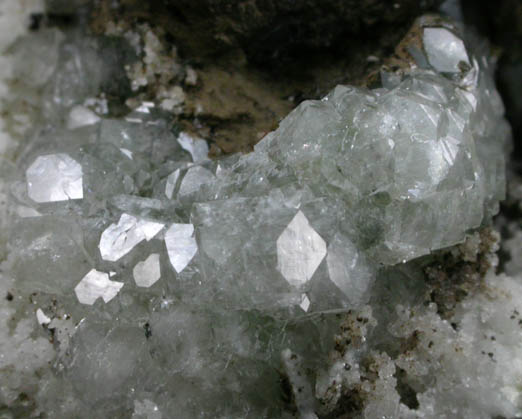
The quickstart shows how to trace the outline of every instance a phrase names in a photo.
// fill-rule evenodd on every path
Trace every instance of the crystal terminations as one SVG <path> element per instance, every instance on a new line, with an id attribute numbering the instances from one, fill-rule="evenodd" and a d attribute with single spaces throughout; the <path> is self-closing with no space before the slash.
<path id="1" fill-rule="evenodd" d="M 103 64 L 93 44 L 48 28 L 46 34 L 26 41 L 47 58 L 45 71 L 32 75 L 26 62 L 28 85 L 39 89 L 33 100 L 54 128 L 35 131 L 0 184 L 9 191 L 8 259 L 2 265 L 18 294 L 30 296 L 31 305 L 18 308 L 32 313 L 40 332 L 52 330 L 56 347 L 50 347 L 45 339 L 35 340 L 34 370 L 21 371 L 14 366 L 0 389 L 5 404 L 15 403 L 18 391 L 34 388 L 35 408 L 51 417 L 329 418 L 341 413 L 350 394 L 357 394 L 358 416 L 370 419 L 400 413 L 401 417 L 426 417 L 444 408 L 451 379 L 464 381 L 468 371 L 449 379 L 444 373 L 455 368 L 447 360 L 455 342 L 472 349 L 469 336 L 459 336 L 431 303 L 427 309 L 412 306 L 420 286 L 412 260 L 463 241 L 469 231 L 490 220 L 504 194 L 504 161 L 510 134 L 492 78 L 493 69 L 486 49 L 450 23 L 420 20 L 423 46 L 409 46 L 416 63 L 401 72 L 381 74 L 382 87 L 371 90 L 340 85 L 322 100 L 303 102 L 247 155 L 213 161 L 206 158 L 206 142 L 171 128 L 168 114 L 153 102 L 143 103 L 123 118 L 109 118 L 99 94 Z M 491 403 L 491 412 L 508 416 L 522 413 L 516 397 L 517 378 L 491 370 L 492 382 L 501 382 L 502 390 Z M 421 345 L 410 358 L 396 349 L 417 328 L 425 332 L 416 340 L 430 349 L 435 341 L 446 369 L 431 371 Z M 398 372 L 412 377 L 418 406 L 400 399 Z M 450 407 L 480 417 L 484 409 L 469 393 Z M 480 377 L 465 388 L 477 389 L 484 385 Z M 473 316 L 462 330 L 476 330 Z"/>

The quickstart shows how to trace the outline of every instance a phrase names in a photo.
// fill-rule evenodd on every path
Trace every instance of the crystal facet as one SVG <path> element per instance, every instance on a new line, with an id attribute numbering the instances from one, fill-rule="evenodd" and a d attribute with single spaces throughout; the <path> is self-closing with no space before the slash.
<path id="1" fill-rule="evenodd" d="M 159 280 L 161 276 L 160 267 L 160 255 L 156 253 L 149 255 L 145 260 L 136 264 L 133 270 L 133 275 L 137 286 L 142 287 L 150 287 Z"/>
<path id="2" fill-rule="evenodd" d="M 326 243 L 310 225 L 308 220 L 300 210 L 296 215 L 277 240 L 278 269 L 285 278 L 291 285 L 298 286 L 302 285 L 309 281 L 324 258 L 326 254 Z"/>
<path id="3" fill-rule="evenodd" d="M 62 201 L 83 198 L 83 183 L 82 166 L 66 154 L 60 153 L 49 155 L 39 156 L 27 170 L 26 174 L 29 197 L 34 201 L 40 203 Z"/>
<path id="4" fill-rule="evenodd" d="M 100 296 L 106 304 L 115 297 L 123 286 L 123 282 L 111 281 L 108 274 L 93 269 L 88 273 L 87 273 L 74 289 L 79 302 L 88 305 L 92 305 Z"/>
<path id="5" fill-rule="evenodd" d="M 113 223 L 102 233 L 99 244 L 100 254 L 104 260 L 112 261 L 116 261 L 128 253 L 143 240 L 151 240 L 164 226 L 164 224 L 145 220 L 124 213 L 117 224 Z"/>
<path id="6" fill-rule="evenodd" d="M 438 27 L 429 27 L 424 29 L 423 40 L 425 49 L 429 63 L 438 71 L 443 72 L 457 73 L 461 71 L 461 64 L 470 66 L 468 55 L 463 41 L 454 34 L 449 29 Z"/>
<path id="7" fill-rule="evenodd" d="M 179 273 L 185 269 L 197 252 L 198 248 L 194 234 L 194 226 L 191 224 L 172 224 L 165 234 L 165 242 L 169 258 L 172 265 L 176 272 Z"/>

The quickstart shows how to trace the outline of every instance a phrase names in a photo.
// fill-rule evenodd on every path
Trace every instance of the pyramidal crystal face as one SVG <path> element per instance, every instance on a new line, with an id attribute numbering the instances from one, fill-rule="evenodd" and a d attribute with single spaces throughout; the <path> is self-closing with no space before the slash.
<path id="1" fill-rule="evenodd" d="M 326 243 L 310 225 L 308 220 L 300 210 L 279 237 L 277 243 L 278 268 L 285 279 L 293 286 L 299 286 L 303 285 L 311 279 L 314 273 L 326 255 Z"/>
<path id="2" fill-rule="evenodd" d="M 198 248 L 194 235 L 194 228 L 192 224 L 172 224 L 165 234 L 165 242 L 170 262 L 177 273 L 182 272 L 190 262 L 197 252 Z"/>

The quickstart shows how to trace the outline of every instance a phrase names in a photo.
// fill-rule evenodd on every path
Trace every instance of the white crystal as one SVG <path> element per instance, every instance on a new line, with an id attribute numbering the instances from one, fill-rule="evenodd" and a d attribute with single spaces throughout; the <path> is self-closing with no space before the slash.
<path id="1" fill-rule="evenodd" d="M 156 253 L 152 253 L 145 261 L 138 262 L 135 266 L 133 270 L 133 275 L 137 286 L 142 287 L 150 287 L 159 280 L 161 276 L 160 267 L 160 255 Z"/>
<path id="2" fill-rule="evenodd" d="M 299 305 L 303 310 L 303 311 L 307 312 L 310 306 L 310 301 L 308 297 L 304 292 L 301 297 L 301 302 Z"/>
<path id="3" fill-rule="evenodd" d="M 200 166 L 196 166 L 189 169 L 182 180 L 179 191 L 179 196 L 187 196 L 199 190 L 201 186 L 209 183 L 216 177 L 209 170 Z"/>
<path id="4" fill-rule="evenodd" d="M 290 284 L 294 286 L 299 286 L 304 284 L 310 280 L 318 267 L 326 255 L 326 243 L 322 238 L 310 225 L 308 220 L 302 212 L 298 212 L 282 233 L 277 240 L 277 250 L 278 268 L 281 273 Z"/>
<path id="5" fill-rule="evenodd" d="M 74 289 L 76 295 L 80 303 L 88 305 L 92 305 L 100 296 L 106 304 L 115 297 L 123 286 L 125 283 L 110 280 L 107 273 L 98 271 L 93 269 L 88 273 L 87 273 Z"/>
<path id="6" fill-rule="evenodd" d="M 207 142 L 203 139 L 195 138 L 184 132 L 181 132 L 177 140 L 181 147 L 190 153 L 194 162 L 199 162 L 203 161 L 208 160 L 208 154 L 209 150 Z"/>
<path id="7" fill-rule="evenodd" d="M 172 199 L 173 193 L 179 177 L 180 175 L 180 171 L 181 170 L 177 169 L 167 177 L 166 185 L 165 190 L 165 195 L 166 195 L 168 199 Z"/>
<path id="8" fill-rule="evenodd" d="M 164 224 L 145 220 L 123 213 L 117 224 L 113 223 L 102 233 L 99 244 L 100 254 L 104 260 L 112 261 L 116 261 L 128 253 L 143 240 L 151 240 L 164 226 Z"/>
<path id="9" fill-rule="evenodd" d="M 461 72 L 459 65 L 461 62 L 470 65 L 464 42 L 449 30 L 444 28 L 430 27 L 424 29 L 423 40 L 424 46 L 429 62 L 437 71 L 444 72 Z"/>
<path id="10" fill-rule="evenodd" d="M 125 148 L 120 148 L 120 151 L 126 156 L 130 159 L 133 160 L 133 152 Z"/>
<path id="11" fill-rule="evenodd" d="M 42 325 L 50 323 L 52 319 L 45 314 L 42 309 L 38 308 L 36 312 L 36 315 L 38 323 Z"/>
<path id="12" fill-rule="evenodd" d="M 176 272 L 179 273 L 183 271 L 190 262 L 197 252 L 198 248 L 196 240 L 194 236 L 194 226 L 191 224 L 172 224 L 165 234 L 165 242 L 168 253 L 169 259 Z"/>
<path id="13" fill-rule="evenodd" d="M 77 105 L 71 109 L 68 117 L 67 124 L 68 129 L 75 129 L 81 127 L 95 124 L 100 122 L 101 118 L 92 111 L 85 106 Z"/>
<path id="14" fill-rule="evenodd" d="M 60 153 L 55 154 L 39 156 L 27 170 L 26 174 L 29 198 L 38 203 L 63 201 L 73 199 L 83 199 L 83 178 L 81 165 L 66 154 Z"/>

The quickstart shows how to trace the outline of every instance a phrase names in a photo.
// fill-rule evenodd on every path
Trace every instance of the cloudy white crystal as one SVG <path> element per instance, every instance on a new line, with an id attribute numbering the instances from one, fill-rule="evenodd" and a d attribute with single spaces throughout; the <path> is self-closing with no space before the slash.
<path id="1" fill-rule="evenodd" d="M 80 127 L 92 125 L 100 122 L 101 118 L 88 108 L 84 106 L 78 105 L 71 109 L 68 118 L 67 123 L 67 127 L 72 130 Z"/>
<path id="2" fill-rule="evenodd" d="M 121 215 L 119 222 L 110 225 L 101 235 L 99 246 L 101 256 L 105 260 L 112 261 L 116 261 L 131 251 L 137 245 L 144 240 L 149 241 L 164 227 L 164 224 L 140 219 L 134 216 L 125 213 Z"/>
<path id="3" fill-rule="evenodd" d="M 66 154 L 61 153 L 39 156 L 27 170 L 26 173 L 28 192 L 29 197 L 34 201 L 40 203 L 61 201 L 79 199 L 83 199 L 83 177 L 81 165 Z"/>
<path id="4" fill-rule="evenodd" d="M 88 305 L 92 305 L 100 296 L 106 304 L 115 297 L 123 286 L 125 283 L 110 280 L 107 273 L 98 271 L 93 269 L 88 273 L 87 273 L 74 289 L 76 295 L 80 303 Z"/>
<path id="5" fill-rule="evenodd" d="M 310 225 L 309 221 L 301 211 L 298 211 L 293 219 L 282 233 L 277 240 L 277 253 L 278 269 L 287 281 L 294 286 L 301 286 L 310 280 L 318 267 L 326 255 L 326 243 L 322 238 Z"/>
<path id="6" fill-rule="evenodd" d="M 429 62 L 437 71 L 444 72 L 461 72 L 460 64 L 463 63 L 469 65 L 469 58 L 463 41 L 449 30 L 445 28 L 437 27 L 429 27 L 424 29 L 423 40 L 424 46 Z"/>
<path id="7" fill-rule="evenodd" d="M 144 261 L 138 262 L 135 266 L 133 270 L 133 275 L 137 286 L 142 287 L 150 287 L 159 280 L 161 276 L 160 265 L 160 254 L 154 253 L 147 257 Z"/>
<path id="8" fill-rule="evenodd" d="M 165 242 L 170 262 L 177 273 L 181 272 L 186 268 L 197 252 L 198 248 L 196 240 L 194 236 L 194 226 L 191 224 L 179 224 L 175 223 L 165 232 Z"/>

